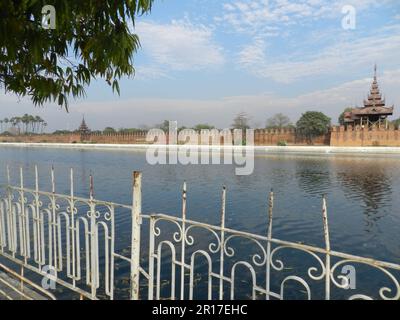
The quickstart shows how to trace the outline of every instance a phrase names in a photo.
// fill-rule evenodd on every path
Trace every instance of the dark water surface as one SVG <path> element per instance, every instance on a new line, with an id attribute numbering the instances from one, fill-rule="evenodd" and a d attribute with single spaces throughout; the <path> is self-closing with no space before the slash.
<path id="1" fill-rule="evenodd" d="M 144 151 L 79 150 L 34 148 L 0 147 L 0 184 L 5 183 L 5 165 L 10 164 L 13 182 L 18 182 L 18 166 L 24 166 L 26 185 L 33 187 L 33 169 L 35 164 L 39 166 L 40 189 L 50 190 L 50 179 L 49 168 L 54 165 L 56 173 L 56 193 L 69 193 L 69 168 L 73 167 L 75 171 L 75 191 L 77 195 L 88 197 L 89 174 L 94 174 L 95 198 L 125 204 L 131 204 L 132 170 L 143 171 L 143 212 L 160 212 L 179 216 L 181 211 L 181 189 L 183 181 L 187 181 L 188 191 L 187 218 L 218 225 L 220 219 L 221 187 L 227 185 L 226 227 L 265 235 L 267 226 L 267 197 L 270 187 L 274 189 L 275 197 L 273 231 L 273 237 L 324 247 L 321 211 L 321 195 L 326 194 L 328 201 L 328 214 L 332 249 L 396 263 L 400 263 L 400 156 L 375 156 L 364 154 L 359 156 L 327 155 L 256 155 L 254 173 L 249 176 L 236 176 L 233 165 L 162 165 L 152 166 L 147 164 Z M 118 223 L 125 222 L 121 217 Z"/>

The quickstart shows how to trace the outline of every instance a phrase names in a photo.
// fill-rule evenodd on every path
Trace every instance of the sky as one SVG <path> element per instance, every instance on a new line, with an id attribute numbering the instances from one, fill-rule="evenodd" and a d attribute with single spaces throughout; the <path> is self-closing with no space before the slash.
<path id="1" fill-rule="evenodd" d="M 39 115 L 48 122 L 48 131 L 59 129 L 77 129 L 84 114 L 90 129 L 102 129 L 107 126 L 118 128 L 152 126 L 165 120 L 177 120 L 179 126 L 190 126 L 200 123 L 208 123 L 221 128 L 229 127 L 237 113 L 246 112 L 250 117 L 252 127 L 264 127 L 267 119 L 278 112 L 287 114 L 293 123 L 306 111 L 312 110 L 324 112 L 336 123 L 339 115 L 345 107 L 361 105 L 369 90 L 373 75 L 374 63 L 378 65 L 378 82 L 388 105 L 395 105 L 394 118 L 400 117 L 400 1 L 396 0 L 300 0 L 296 1 L 280 0 L 155 0 L 152 13 L 137 18 L 133 31 L 140 36 L 141 48 L 134 57 L 135 77 L 122 79 L 120 83 L 121 95 L 114 94 L 109 86 L 101 79 L 93 81 L 88 89 L 86 99 L 71 100 L 69 113 L 54 104 L 47 104 L 42 107 L 34 107 L 28 98 L 19 98 L 10 94 L 0 93 L 0 119 L 26 113 Z"/>

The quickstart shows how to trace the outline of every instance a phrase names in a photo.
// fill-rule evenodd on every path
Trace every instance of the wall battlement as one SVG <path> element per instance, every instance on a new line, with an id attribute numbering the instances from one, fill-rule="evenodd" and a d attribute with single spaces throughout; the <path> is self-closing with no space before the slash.
<path id="1" fill-rule="evenodd" d="M 330 146 L 381 146 L 400 147 L 400 131 L 392 126 L 387 127 L 389 128 L 377 127 L 365 128 L 358 126 L 347 126 L 346 129 L 343 125 L 339 127 L 332 127 L 330 142 Z"/>
<path id="2" fill-rule="evenodd" d="M 400 147 L 400 131 L 392 126 L 385 128 L 372 127 L 370 128 L 363 128 L 359 126 L 351 127 L 353 126 L 335 126 L 325 135 L 313 138 L 313 145 L 347 146 L 351 147 L 364 146 L 379 146 Z M 147 131 L 140 131 L 129 133 L 98 133 L 82 134 L 78 133 L 58 134 L 11 135 L 13 136 L 0 135 L 0 142 L 15 142 L 38 143 L 78 143 L 83 142 L 99 144 L 145 144 Z M 258 129 L 254 131 L 254 144 L 260 146 L 275 146 L 281 143 L 288 145 L 309 145 L 307 139 L 297 134 L 295 129 Z M 220 142 L 223 143 L 223 138 Z"/>

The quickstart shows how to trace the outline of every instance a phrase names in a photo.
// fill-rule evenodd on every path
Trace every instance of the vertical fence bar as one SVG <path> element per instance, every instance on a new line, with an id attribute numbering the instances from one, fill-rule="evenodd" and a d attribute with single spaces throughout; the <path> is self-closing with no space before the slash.
<path id="1" fill-rule="evenodd" d="M 76 259 L 80 259 L 79 254 L 79 248 L 76 248 L 75 239 L 75 213 L 74 192 L 74 173 L 73 168 L 70 168 L 70 207 L 71 221 L 70 223 L 72 247 L 72 279 L 73 285 L 75 288 L 77 275 L 76 272 Z"/>
<path id="2" fill-rule="evenodd" d="M 58 225 L 56 213 L 56 209 L 55 186 L 55 181 L 54 166 L 52 166 L 51 169 L 51 184 L 52 194 L 51 199 L 52 217 L 52 221 L 51 225 L 52 229 L 51 231 L 53 235 L 52 235 L 54 246 L 53 244 L 54 256 L 54 268 L 56 272 L 62 270 L 62 256 L 58 253 L 61 252 L 61 240 L 58 239 L 57 231 Z"/>
<path id="3" fill-rule="evenodd" d="M 133 194 L 132 217 L 132 224 L 131 247 L 131 269 L 130 273 L 131 289 L 130 295 L 132 300 L 137 300 L 139 299 L 140 263 L 140 236 L 142 203 L 142 173 L 134 170 L 133 175 Z"/>
<path id="4" fill-rule="evenodd" d="M 155 224 L 155 220 L 151 215 L 149 225 L 149 275 L 148 296 L 148 300 L 153 300 L 154 298 L 154 254 L 155 236 L 154 232 Z"/>
<path id="5" fill-rule="evenodd" d="M 220 263 L 219 284 L 219 300 L 223 300 L 224 294 L 224 262 L 225 230 L 225 224 L 226 202 L 226 186 L 223 186 L 222 193 L 221 215 L 221 224 L 220 255 Z"/>
<path id="6" fill-rule="evenodd" d="M 185 244 L 186 222 L 186 205 L 187 197 L 186 182 L 183 183 L 182 196 L 182 225 L 181 256 L 181 292 L 180 299 L 184 301 L 185 295 L 184 296 L 185 277 Z"/>
<path id="7" fill-rule="evenodd" d="M 266 271 L 266 300 L 270 300 L 270 281 L 271 277 L 270 273 L 271 263 L 270 259 L 271 253 L 271 249 L 272 227 L 273 215 L 274 195 L 272 188 L 269 194 L 268 216 L 268 220 L 267 241 L 267 250 Z"/>
<path id="8" fill-rule="evenodd" d="M 35 208 L 37 220 L 38 244 L 39 256 L 38 260 L 41 266 L 45 264 L 45 251 L 44 234 L 44 230 L 43 219 L 40 218 L 40 206 L 39 185 L 39 179 L 37 166 L 35 166 Z"/>
<path id="9" fill-rule="evenodd" d="M 326 270 L 325 281 L 325 299 L 328 300 L 330 299 L 330 244 L 329 229 L 328 225 L 327 210 L 326 197 L 324 194 L 322 201 L 322 212 L 323 220 L 324 236 L 326 251 L 325 272 Z"/>
<path id="10" fill-rule="evenodd" d="M 10 176 L 10 170 L 8 164 L 7 167 L 7 208 L 7 228 L 8 242 L 9 248 L 12 253 L 12 256 L 15 257 L 16 243 L 15 239 L 14 226 L 13 212 L 12 197 L 11 181 Z"/>
<path id="11" fill-rule="evenodd" d="M 114 265 L 115 245 L 115 207 L 111 206 L 110 214 L 111 220 L 111 234 L 110 238 L 111 243 L 110 264 L 110 300 L 114 300 Z M 77 248 L 78 253 L 79 252 L 79 248 Z"/>
<path id="12" fill-rule="evenodd" d="M 23 176 L 23 170 L 21 166 L 20 171 L 21 194 L 20 192 L 21 199 L 21 219 L 20 223 L 22 223 L 22 237 L 23 241 L 21 244 L 21 251 L 23 251 L 24 261 L 25 266 L 27 263 L 27 254 L 28 256 L 27 244 L 30 240 L 28 235 L 27 234 L 26 216 L 24 215 L 26 214 L 25 209 L 24 189 Z M 22 293 L 24 290 L 24 284 L 22 280 L 24 276 L 24 265 L 21 265 L 20 274 L 21 278 L 20 285 L 20 289 Z M 37 166 L 35 166 L 35 187 L 38 183 L 37 178 Z M 35 194 L 36 199 L 37 198 L 37 194 Z"/>
<path id="13" fill-rule="evenodd" d="M 26 252 L 26 234 L 25 229 L 26 231 L 25 220 L 25 201 L 24 196 L 25 198 L 24 189 L 23 169 L 24 168 L 20 167 L 20 217 L 19 221 L 20 241 L 20 252 L 22 257 L 23 255 L 25 264 L 27 263 Z"/>
<path id="14" fill-rule="evenodd" d="M 93 177 L 94 176 L 90 175 L 90 213 L 91 211 L 90 218 L 90 231 L 91 239 L 90 243 L 91 251 L 91 294 L 94 299 L 96 297 L 97 285 L 97 274 L 98 270 L 97 251 L 97 243 L 96 234 L 97 236 L 96 227 L 96 214 L 94 200 L 94 186 Z"/>

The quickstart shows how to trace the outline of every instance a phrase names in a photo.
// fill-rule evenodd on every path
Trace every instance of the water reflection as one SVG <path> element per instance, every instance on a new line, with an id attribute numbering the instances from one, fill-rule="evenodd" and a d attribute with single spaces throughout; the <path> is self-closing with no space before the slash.
<path id="1" fill-rule="evenodd" d="M 351 201 L 362 201 L 360 205 L 363 210 L 366 223 L 366 231 L 370 232 L 372 228 L 376 225 L 377 221 L 388 214 L 387 208 L 390 206 L 392 195 L 392 183 L 390 175 L 392 168 L 390 164 L 392 162 L 380 159 L 375 161 L 360 159 L 339 159 L 334 161 L 336 168 L 335 168 L 337 179 L 344 191 L 345 198 Z"/>
<path id="2" fill-rule="evenodd" d="M 300 187 L 306 194 L 311 195 L 316 195 L 320 196 L 328 192 L 331 188 L 331 163 L 320 159 L 305 159 L 303 160 L 296 161 L 296 178 L 298 183 Z"/>

